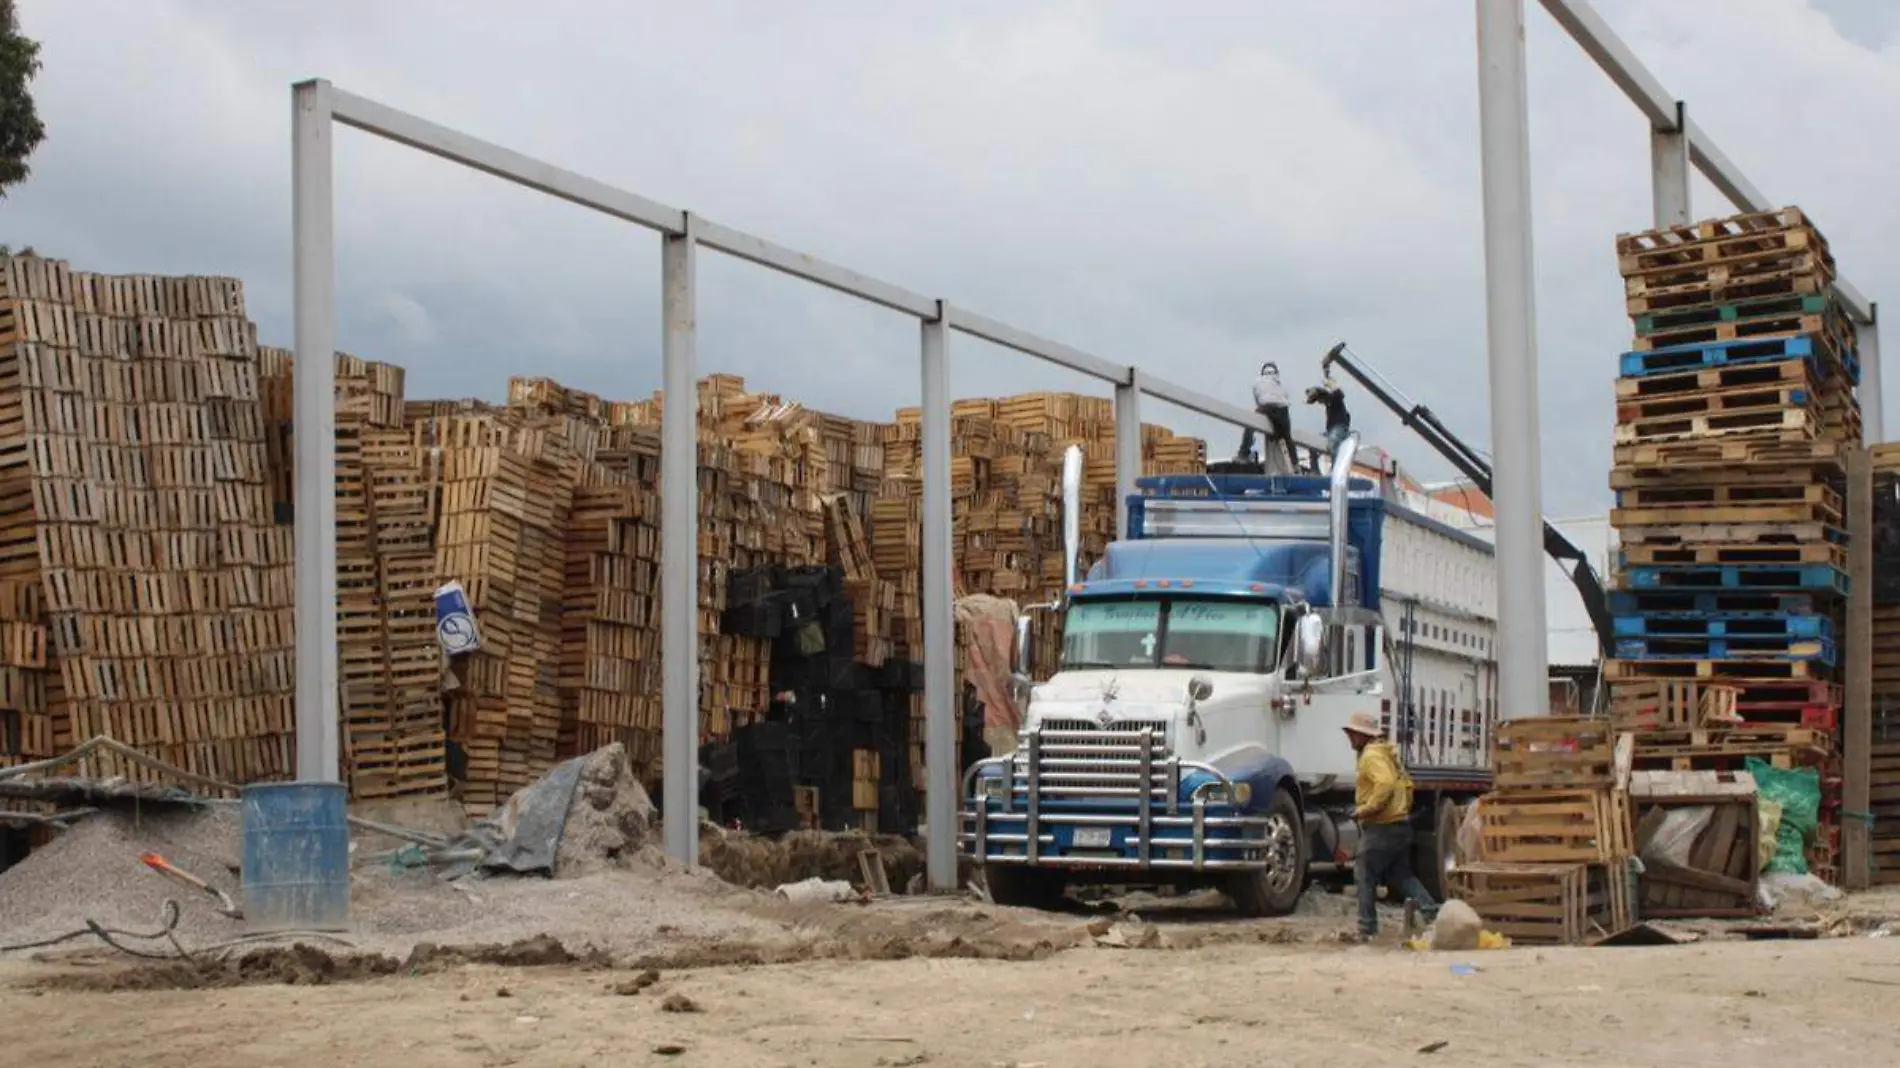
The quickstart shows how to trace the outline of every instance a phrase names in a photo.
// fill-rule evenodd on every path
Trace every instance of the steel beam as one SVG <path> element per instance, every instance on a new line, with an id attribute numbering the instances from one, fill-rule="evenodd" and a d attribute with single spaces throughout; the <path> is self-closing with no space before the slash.
<path id="1" fill-rule="evenodd" d="M 1751 182 L 1693 119 L 1677 118 L 1676 98 L 1666 91 L 1661 83 L 1586 0 L 1541 0 L 1542 6 L 1646 116 L 1655 130 L 1682 129 L 1692 163 L 1739 209 L 1750 212 L 1769 211 L 1779 207 Z M 1855 322 L 1868 322 L 1872 314 L 1868 300 L 1848 282 L 1837 279 L 1834 289 Z"/>
<path id="2" fill-rule="evenodd" d="M 337 782 L 341 778 L 336 599 L 335 413 L 334 409 L 335 293 L 332 90 L 327 82 L 313 81 L 293 86 L 293 309 L 295 352 L 293 375 L 294 584 L 296 773 L 299 780 Z"/>
<path id="3" fill-rule="evenodd" d="M 1136 492 L 1136 479 L 1142 474 L 1142 419 L 1140 408 L 1141 373 L 1131 369 L 1129 381 L 1116 386 L 1114 399 L 1116 424 L 1116 495 L 1114 536 L 1118 539 L 1128 537 L 1128 498 Z"/>
<path id="4" fill-rule="evenodd" d="M 663 817 L 667 855 L 690 866 L 698 861 L 699 636 L 698 631 L 698 485 L 696 307 L 696 236 L 693 218 L 682 218 L 684 234 L 662 236 L 662 336 L 663 372 L 661 505 L 663 708 Z"/>
<path id="5" fill-rule="evenodd" d="M 1132 370 L 1130 366 L 1115 364 L 1063 344 L 1049 340 L 959 308 L 951 309 L 950 328 L 1047 361 L 1102 381 L 1118 384 L 1126 381 Z"/>
<path id="6" fill-rule="evenodd" d="M 597 211 L 667 233 L 683 233 L 685 222 L 681 211 L 407 113 L 324 84 L 333 97 L 334 115 L 338 122 L 546 194 Z"/>
<path id="7" fill-rule="evenodd" d="M 1476 0 L 1489 361 L 1498 603 L 1498 662 L 1500 718 L 1544 714 L 1548 709 L 1548 664 L 1542 536 L 1532 230 L 1523 0 Z"/>
<path id="8" fill-rule="evenodd" d="M 950 309 L 942 305 L 936 318 L 921 323 L 922 487 L 922 627 L 924 644 L 927 870 L 931 890 L 957 890 L 957 818 L 959 779 L 956 757 L 959 728 L 954 679 L 954 616 L 951 543 L 952 521 L 950 478 L 952 406 L 948 367 L 947 340 Z"/>
<path id="9" fill-rule="evenodd" d="M 1681 101 L 1676 103 L 1677 122 L 1670 129 L 1651 128 L 1652 184 L 1655 227 L 1660 228 L 1688 225 L 1692 221 L 1688 137 L 1684 130 L 1686 107 Z"/>
<path id="10" fill-rule="evenodd" d="M 700 244 L 733 256 L 920 319 L 928 319 L 936 314 L 937 302 L 905 289 L 716 223 L 700 220 L 698 224 Z"/>
<path id="11" fill-rule="evenodd" d="M 1868 447 L 1884 443 L 1884 402 L 1879 347 L 1879 324 L 1876 304 L 1869 304 L 1869 321 L 1856 325 L 1858 358 L 1862 369 L 1857 396 L 1860 402 L 1863 440 Z"/>

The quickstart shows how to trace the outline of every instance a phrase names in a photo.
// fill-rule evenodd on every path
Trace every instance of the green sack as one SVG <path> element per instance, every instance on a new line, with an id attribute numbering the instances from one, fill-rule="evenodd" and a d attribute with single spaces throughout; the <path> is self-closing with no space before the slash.
<path id="1" fill-rule="evenodd" d="M 1754 756 L 1746 759 L 1746 768 L 1756 781 L 1759 802 L 1773 802 L 1781 807 L 1774 857 L 1764 871 L 1770 873 L 1809 874 L 1805 853 L 1807 844 L 1815 839 L 1818 827 L 1821 791 L 1819 770 L 1812 768 L 1780 769 Z"/>

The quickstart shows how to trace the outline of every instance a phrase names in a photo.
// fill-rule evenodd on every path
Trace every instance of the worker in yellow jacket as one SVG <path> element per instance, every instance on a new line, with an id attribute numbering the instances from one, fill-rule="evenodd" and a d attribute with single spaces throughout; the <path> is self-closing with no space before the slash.
<path id="1" fill-rule="evenodd" d="M 1358 900 L 1358 932 L 1360 939 L 1369 939 L 1378 933 L 1377 891 L 1382 882 L 1419 908 L 1429 922 L 1437 905 L 1409 866 L 1414 839 L 1410 821 L 1413 786 L 1394 745 L 1386 738 L 1376 715 L 1368 711 L 1352 712 L 1344 729 L 1357 755 L 1354 821 L 1360 830 L 1355 862 L 1355 881 Z"/>

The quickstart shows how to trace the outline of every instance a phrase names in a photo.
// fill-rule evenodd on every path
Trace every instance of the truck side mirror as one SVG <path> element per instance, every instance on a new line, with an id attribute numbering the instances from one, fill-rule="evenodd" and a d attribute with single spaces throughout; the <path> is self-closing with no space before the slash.
<path id="1" fill-rule="evenodd" d="M 1206 676 L 1196 675 L 1189 680 L 1188 687 L 1188 694 L 1196 702 L 1206 701 L 1213 693 L 1213 684 Z"/>
<path id="2" fill-rule="evenodd" d="M 1322 671 L 1323 663 L 1326 625 L 1324 619 L 1317 613 L 1310 610 L 1300 617 L 1296 625 L 1295 642 L 1296 661 L 1302 678 L 1311 678 Z"/>

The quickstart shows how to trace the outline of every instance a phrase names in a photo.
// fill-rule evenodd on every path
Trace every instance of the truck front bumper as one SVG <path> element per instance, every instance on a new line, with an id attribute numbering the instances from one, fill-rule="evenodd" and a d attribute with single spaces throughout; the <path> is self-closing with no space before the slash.
<path id="1" fill-rule="evenodd" d="M 1095 797 L 1067 789 L 1057 797 L 1044 796 L 1033 745 L 1025 774 L 1012 756 L 981 761 L 965 775 L 959 849 L 980 863 L 1063 868 L 1227 872 L 1264 870 L 1273 864 L 1270 817 L 1245 812 L 1231 801 L 1237 796 L 1235 784 L 1212 766 L 1170 758 L 1140 769 L 1140 780 L 1154 783 L 1153 790 L 1125 789 Z M 1204 780 L 1191 796 L 1182 798 L 1181 780 L 1198 772 Z M 986 793 L 976 787 L 983 780 L 1002 783 L 998 793 Z M 1209 795 L 1227 800 L 1210 803 Z"/>

